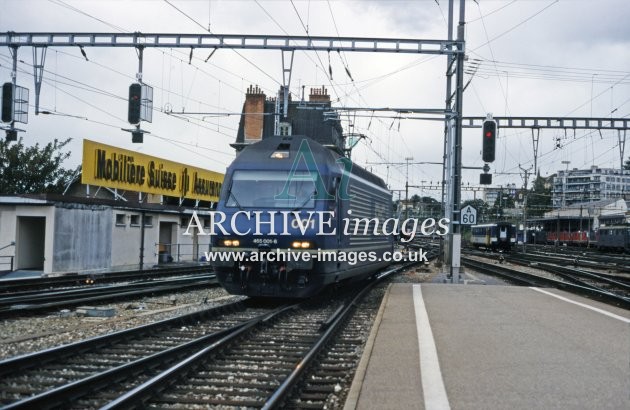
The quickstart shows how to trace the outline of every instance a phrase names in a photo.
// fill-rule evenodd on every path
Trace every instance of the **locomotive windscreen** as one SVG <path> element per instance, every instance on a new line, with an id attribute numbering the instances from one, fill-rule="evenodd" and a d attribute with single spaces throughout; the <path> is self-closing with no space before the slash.
<path id="1" fill-rule="evenodd" d="M 315 184 L 310 172 L 294 172 L 289 179 L 289 172 L 270 170 L 266 171 L 236 170 L 233 174 L 231 184 L 226 202 L 226 207 L 251 208 L 314 208 Z"/>

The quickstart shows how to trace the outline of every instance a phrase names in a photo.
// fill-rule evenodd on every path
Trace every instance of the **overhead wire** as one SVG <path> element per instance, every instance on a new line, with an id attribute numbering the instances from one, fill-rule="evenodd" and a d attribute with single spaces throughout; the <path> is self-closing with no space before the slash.
<path id="1" fill-rule="evenodd" d="M 82 98 L 59 87 L 56 89 L 63 94 L 75 99 L 83 104 L 119 121 L 126 122 L 126 119 L 117 116 L 108 111 L 101 108 Z M 56 109 L 49 114 L 63 114 L 63 116 L 78 118 L 91 122 L 119 129 L 121 128 L 118 126 L 90 119 L 84 116 L 80 116 L 72 114 L 59 112 Z M 98 92 L 106 96 L 122 100 L 126 100 L 126 98 L 104 91 L 92 86 L 81 88 L 91 92 Z M 212 148 L 196 145 L 196 147 L 224 155 L 233 156 L 233 153 L 222 151 L 212 149 Z M 159 138 L 174 143 L 186 144 L 184 142 L 178 141 L 164 137 Z M 18 71 L 28 75 L 32 75 L 32 73 L 26 70 L 19 68 Z M 50 81 L 45 78 L 41 81 L 46 84 L 51 84 Z M 216 133 L 217 131 L 207 127 L 200 126 Z M 0 54 L 0 58 L 8 59 L 8 57 Z M 202 155 L 203 158 L 214 159 L 213 158 Z M 73 84 L 63 83 L 61 84 L 72 86 Z M 21 64 L 28 65 L 27 63 L 20 61 Z M 151 133 L 152 136 L 158 136 L 154 133 Z M 195 151 L 186 150 L 195 153 Z M 230 136 L 232 135 L 224 134 Z"/>
<path id="2" fill-rule="evenodd" d="M 269 74 L 259 66 L 243 55 L 235 49 L 229 49 L 243 59 L 263 74 L 278 84 L 281 85 L 274 77 Z M 168 0 L 162 0 L 190 20 L 195 24 L 200 27 L 206 32 L 211 33 L 209 34 L 214 34 L 210 29 L 205 27 L 194 19 L 194 18 L 190 16 L 177 7 L 171 2 Z"/>
<path id="3" fill-rule="evenodd" d="M 362 102 L 367 106 L 367 102 L 356 85 L 354 80 L 350 74 L 349 66 L 347 58 L 344 53 L 339 53 L 340 58 L 349 77 L 350 77 L 351 81 L 350 85 L 355 89 L 357 94 Z M 327 0 L 328 9 L 338 38 L 341 38 L 338 28 L 332 7 L 329 0 Z M 411 151 L 404 138 L 400 135 L 400 138 L 408 153 Z M 299 18 L 299 14 L 294 5 L 294 9 Z M 372 146 L 372 144 L 369 144 L 370 148 L 376 152 Z M 400 122 L 399 124 L 398 132 L 400 133 Z M 347 91 L 346 96 L 351 95 Z M 389 147 L 389 143 L 385 145 Z M 404 157 L 401 153 L 401 158 Z M 421 170 L 421 172 L 425 172 Z M 380 142 L 383 143 L 383 141 Z"/>
<path id="4" fill-rule="evenodd" d="M 114 25 L 106 21 L 92 15 L 76 7 L 71 6 L 64 2 L 60 0 L 48 0 L 55 4 L 67 8 L 73 11 L 98 21 L 109 26 L 114 28 L 119 31 L 124 32 L 130 31 L 118 26 Z M 90 61 L 104 68 L 120 74 L 130 78 L 134 78 L 104 65 L 96 62 Z M 231 72 L 215 65 L 213 66 L 224 71 L 228 73 L 232 73 Z M 59 53 L 68 55 L 77 58 L 73 55 L 59 50 Z M 238 88 L 227 83 L 232 88 L 240 92 L 242 91 Z M 201 71 L 205 74 L 212 78 L 217 78 L 202 70 Z M 178 59 L 182 62 L 184 60 Z M 200 69 L 199 66 L 195 68 Z M 160 51 L 164 53 L 161 49 Z"/>
<path id="5" fill-rule="evenodd" d="M 128 98 L 119 95 L 82 82 L 70 78 L 59 74 L 56 76 L 71 82 L 61 81 L 57 83 L 92 92 L 109 97 L 124 101 Z M 159 109 L 154 107 L 154 111 L 169 114 L 171 114 L 163 109 Z M 0 53 L 0 57 L 8 61 L 10 57 Z M 33 67 L 32 64 L 24 62 L 23 60 L 19 60 L 21 64 Z M 20 71 L 32 77 L 32 72 L 25 70 Z M 221 126 L 224 128 L 233 131 L 237 131 L 237 129 L 226 126 Z M 218 131 L 221 134 L 229 137 L 233 137 L 233 135 Z M 217 130 L 202 126 L 202 127 L 215 132 Z M 45 74 L 51 72 L 45 69 L 44 69 Z M 49 83 L 45 79 L 43 83 Z M 74 83 L 79 84 L 79 85 L 72 84 Z M 203 102 L 199 101 L 197 102 L 201 103 Z M 228 117 L 230 114 L 226 114 Z M 180 120 L 183 117 L 179 117 Z M 213 123 L 207 122 L 211 124 Z"/>
<path id="6" fill-rule="evenodd" d="M 119 31 L 125 31 L 121 27 L 108 22 L 101 19 L 79 9 L 61 0 L 48 0 L 52 3 L 68 9 L 83 15 L 87 17 L 97 21 Z"/>
<path id="7" fill-rule="evenodd" d="M 469 52 L 477 50 L 486 45 L 502 37 L 539 15 L 552 6 L 559 2 L 559 0 L 553 0 L 552 2 L 528 17 L 524 20 L 518 23 L 507 30 L 488 40 L 486 42 L 468 50 L 467 51 Z"/>

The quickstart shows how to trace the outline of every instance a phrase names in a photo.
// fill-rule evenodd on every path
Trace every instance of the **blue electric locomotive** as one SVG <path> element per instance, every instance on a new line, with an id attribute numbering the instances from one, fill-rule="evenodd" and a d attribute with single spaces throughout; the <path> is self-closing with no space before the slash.
<path id="1" fill-rule="evenodd" d="M 217 207 L 217 214 L 225 214 L 224 232 L 218 232 L 213 239 L 213 252 L 222 252 L 233 257 L 214 261 L 213 266 L 221 285 L 230 293 L 252 296 L 304 298 L 315 294 L 328 284 L 368 276 L 389 263 L 383 260 L 383 253 L 393 251 L 393 239 L 391 235 L 381 235 L 373 230 L 377 220 L 383 221 L 392 216 L 392 197 L 383 180 L 306 136 L 269 137 L 244 148 L 228 168 Z"/>

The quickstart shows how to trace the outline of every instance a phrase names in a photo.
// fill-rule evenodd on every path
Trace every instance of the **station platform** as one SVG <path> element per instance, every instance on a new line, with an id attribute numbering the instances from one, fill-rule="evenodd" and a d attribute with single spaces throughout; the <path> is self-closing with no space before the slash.
<path id="1" fill-rule="evenodd" d="M 630 409 L 630 312 L 554 289 L 502 286 L 397 283 L 390 286 L 381 306 L 346 402 L 345 409 L 549 409 L 553 408 L 590 409 Z"/>

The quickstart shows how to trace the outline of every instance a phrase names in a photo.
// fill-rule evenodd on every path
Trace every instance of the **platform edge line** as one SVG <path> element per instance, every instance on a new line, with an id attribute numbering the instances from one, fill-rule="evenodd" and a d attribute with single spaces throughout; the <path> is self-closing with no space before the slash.
<path id="1" fill-rule="evenodd" d="M 450 406 L 441 371 L 436 347 L 420 285 L 413 284 L 413 296 L 416 320 L 420 358 L 420 371 L 425 409 L 432 410 L 436 409 L 445 410 L 450 409 Z"/>
<path id="2" fill-rule="evenodd" d="M 624 317 L 590 305 L 575 301 L 570 299 L 544 290 L 536 287 L 528 287 L 531 289 L 544 294 L 551 296 L 569 303 L 571 303 L 585 308 L 607 316 L 621 321 L 630 324 L 630 319 Z"/>

